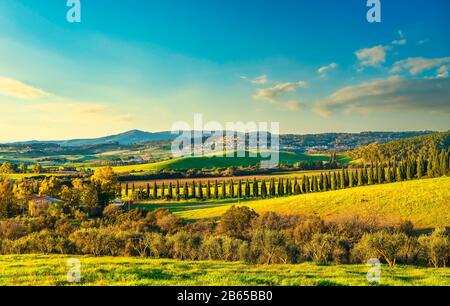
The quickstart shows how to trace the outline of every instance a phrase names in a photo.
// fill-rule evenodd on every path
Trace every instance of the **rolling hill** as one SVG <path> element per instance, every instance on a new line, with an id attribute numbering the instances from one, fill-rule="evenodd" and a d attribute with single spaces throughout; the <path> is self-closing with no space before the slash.
<path id="1" fill-rule="evenodd" d="M 145 164 L 122 166 L 113 167 L 113 170 L 118 173 L 135 172 L 147 172 L 165 170 L 177 170 L 200 169 L 208 169 L 234 167 L 247 167 L 256 165 L 264 159 L 260 156 L 256 157 L 248 157 L 248 153 L 246 153 L 246 157 L 236 157 L 230 158 L 206 156 L 198 157 L 189 157 L 172 159 L 165 161 L 153 163 Z M 280 152 L 280 164 L 287 164 L 291 165 L 300 162 L 329 161 L 329 155 L 312 155 L 290 152 Z M 340 161 L 345 163 L 347 161 L 346 157 L 343 155 L 338 157 Z"/>
<path id="2" fill-rule="evenodd" d="M 444 178 L 417 180 L 391 184 L 369 186 L 322 193 L 317 193 L 281 198 L 243 202 L 242 204 L 253 209 L 258 213 L 273 211 L 283 214 L 293 215 L 297 214 L 309 216 L 317 215 L 327 220 L 359 216 L 364 219 L 373 218 L 387 222 L 396 222 L 404 220 L 410 220 L 417 229 L 425 229 L 440 226 L 450 227 L 450 177 L 442 177 Z M 140 206 L 148 209 L 161 208 L 167 207 L 180 217 L 191 220 L 220 217 L 230 207 L 237 204 L 236 201 L 227 200 L 215 202 L 172 204 L 154 206 L 150 204 Z"/>

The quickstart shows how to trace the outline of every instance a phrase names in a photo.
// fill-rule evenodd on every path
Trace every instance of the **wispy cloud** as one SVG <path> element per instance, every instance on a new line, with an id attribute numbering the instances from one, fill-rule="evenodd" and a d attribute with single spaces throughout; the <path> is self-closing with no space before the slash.
<path id="1" fill-rule="evenodd" d="M 305 88 L 308 84 L 304 81 L 299 81 L 297 82 L 291 82 L 281 83 L 269 88 L 263 89 L 258 89 L 256 94 L 252 97 L 256 100 L 264 100 L 273 102 L 278 101 L 286 95 L 287 93 L 296 91 L 299 88 Z"/>
<path id="2" fill-rule="evenodd" d="M 424 39 L 417 41 L 417 44 L 422 45 L 427 43 L 431 41 L 431 40 L 427 38 L 428 39 Z"/>
<path id="3" fill-rule="evenodd" d="M 317 72 L 322 76 L 325 76 L 327 71 L 337 68 L 337 64 L 336 63 L 332 63 L 330 64 L 319 68 Z"/>
<path id="4" fill-rule="evenodd" d="M 314 111 L 323 116 L 327 117 L 339 112 L 348 113 L 357 113 L 366 114 L 372 111 L 386 112 L 393 111 L 403 111 L 440 112 L 450 113 L 450 79 L 404 79 L 397 76 L 384 79 L 380 79 L 343 88 L 335 92 L 327 98 L 321 101 L 315 105 Z"/>
<path id="5" fill-rule="evenodd" d="M 399 39 L 392 41 L 392 44 L 395 45 L 406 45 L 407 43 L 407 39 L 406 39 L 403 31 L 402 30 L 398 30 Z"/>
<path id="6" fill-rule="evenodd" d="M 29 99 L 46 97 L 51 96 L 51 94 L 39 88 L 37 88 L 23 82 L 13 79 L 5 77 L 0 76 L 0 95 L 4 95 L 24 99 Z"/>
<path id="7" fill-rule="evenodd" d="M 387 46 L 379 45 L 371 48 L 367 48 L 356 51 L 355 54 L 358 60 L 359 60 L 360 68 L 369 67 L 378 67 L 382 64 L 386 62 L 386 55 L 387 51 L 392 47 Z"/>
<path id="8" fill-rule="evenodd" d="M 249 79 L 249 78 L 245 76 L 241 76 L 241 79 L 246 80 L 253 84 L 259 85 L 263 85 L 267 83 L 268 83 L 269 80 L 267 75 L 263 75 L 259 76 L 254 79 Z"/>
<path id="9" fill-rule="evenodd" d="M 412 75 L 417 75 L 428 70 L 437 69 L 437 76 L 443 77 L 448 70 L 448 64 L 450 64 L 450 57 L 438 58 L 432 59 L 421 57 L 416 57 L 414 58 L 410 58 L 403 60 L 395 62 L 390 72 L 395 74 L 400 73 L 404 71 L 408 71 Z"/>

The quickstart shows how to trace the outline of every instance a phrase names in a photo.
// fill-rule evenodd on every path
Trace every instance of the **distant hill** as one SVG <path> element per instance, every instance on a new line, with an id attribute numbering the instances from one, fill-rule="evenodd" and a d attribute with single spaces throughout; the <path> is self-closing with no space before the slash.
<path id="1" fill-rule="evenodd" d="M 381 160 L 403 159 L 409 156 L 416 158 L 420 155 L 428 159 L 433 151 L 449 150 L 450 144 L 450 131 L 442 132 L 391 141 L 383 144 L 377 143 L 373 143 L 369 145 L 360 147 L 348 152 L 349 156 L 354 160 L 361 159 L 374 162 Z"/>
<path id="2" fill-rule="evenodd" d="M 120 134 L 97 138 L 85 139 L 77 139 L 62 141 L 32 141 L 18 142 L 14 144 L 32 144 L 47 143 L 56 144 L 65 147 L 75 147 L 93 145 L 99 145 L 111 143 L 116 143 L 120 145 L 126 145 L 151 141 L 155 141 L 168 140 L 174 139 L 177 135 L 172 135 L 171 132 L 160 132 L 154 133 L 137 130 L 132 130 Z"/>

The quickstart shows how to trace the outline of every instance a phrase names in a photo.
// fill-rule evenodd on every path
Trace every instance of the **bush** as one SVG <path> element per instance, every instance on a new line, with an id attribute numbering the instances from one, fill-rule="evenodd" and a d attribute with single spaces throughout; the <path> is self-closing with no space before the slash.
<path id="1" fill-rule="evenodd" d="M 22 237 L 26 235 L 27 233 L 27 229 L 23 224 L 23 223 L 17 220 L 11 219 L 13 220 L 8 220 L 0 221 L 0 240 L 3 239 L 7 239 L 14 240 Z"/>
<path id="2" fill-rule="evenodd" d="M 253 220 L 258 216 L 255 211 L 247 207 L 237 207 L 233 206 L 223 214 L 220 220 L 217 230 L 218 233 L 239 239 L 248 239 L 251 235 L 251 225 Z"/>
<path id="3" fill-rule="evenodd" d="M 119 231 L 117 232 L 110 228 L 91 228 L 87 229 L 82 229 L 70 235 L 69 239 L 75 246 L 78 252 L 84 254 L 92 254 L 96 256 L 122 256 L 126 255 L 126 242 L 131 234 L 127 232 L 123 232 Z"/>
<path id="4" fill-rule="evenodd" d="M 445 233 L 445 229 L 437 229 L 429 236 L 423 236 L 419 238 L 419 243 L 421 247 L 422 253 L 422 258 L 431 264 L 434 268 L 443 267 L 447 267 L 450 259 L 450 241 L 448 237 Z"/>
<path id="5" fill-rule="evenodd" d="M 263 229 L 259 229 L 254 232 L 251 242 L 251 250 L 252 254 L 257 262 L 266 264 L 281 263 L 292 263 L 296 262 L 297 253 L 293 245 L 288 242 L 287 239 L 282 232 L 278 231 Z"/>
<path id="6" fill-rule="evenodd" d="M 196 234 L 191 234 L 181 230 L 168 238 L 168 242 L 170 246 L 171 254 L 173 258 L 183 260 L 197 260 L 199 256 L 199 253 L 202 242 L 200 235 Z"/>
<path id="7" fill-rule="evenodd" d="M 360 241 L 355 247 L 354 252 L 354 257 L 366 263 L 369 259 L 376 258 L 383 259 L 390 267 L 394 267 L 398 261 L 405 258 L 405 249 L 408 248 L 410 241 L 409 237 L 403 233 L 390 233 L 386 231 L 382 231 L 370 234 L 365 234 Z"/>
<path id="8" fill-rule="evenodd" d="M 45 230 L 40 232 L 30 234 L 16 240 L 3 240 L 2 247 L 2 253 L 5 254 L 69 254 L 73 252 L 73 248 L 69 241 L 64 237 L 51 231 Z"/>
<path id="9" fill-rule="evenodd" d="M 240 256 L 239 252 L 244 241 L 226 236 L 209 236 L 203 241 L 200 252 L 200 259 L 209 260 L 234 261 L 240 260 Z"/>
<path id="10" fill-rule="evenodd" d="M 329 233 L 315 233 L 310 241 L 306 243 L 305 248 L 306 253 L 316 264 L 323 265 L 327 265 L 334 260 L 336 263 L 340 263 L 348 261 L 349 254 L 349 250 L 347 241 L 343 238 Z"/>

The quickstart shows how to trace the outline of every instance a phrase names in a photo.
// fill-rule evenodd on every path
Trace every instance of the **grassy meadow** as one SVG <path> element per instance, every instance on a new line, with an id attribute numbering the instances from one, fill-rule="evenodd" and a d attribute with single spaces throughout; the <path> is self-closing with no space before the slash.
<path id="1" fill-rule="evenodd" d="M 234 167 L 247 167 L 256 165 L 265 159 L 258 154 L 258 157 L 249 157 L 247 152 L 246 157 L 240 157 L 226 158 L 214 156 L 189 157 L 172 159 L 160 162 L 144 164 L 121 166 L 113 167 L 113 169 L 116 173 L 143 172 L 150 172 L 164 170 L 208 169 Z M 280 164 L 287 164 L 291 165 L 300 162 L 329 161 L 330 156 L 325 154 L 318 154 L 312 155 L 289 152 L 279 152 Z M 348 157 L 342 155 L 338 157 L 339 162 L 348 163 L 349 161 Z"/>
<path id="2" fill-rule="evenodd" d="M 79 259 L 81 263 L 81 285 L 106 286 L 117 286 L 121 285 L 130 286 L 193 286 L 202 285 L 211 286 L 215 285 L 228 286 L 264 286 L 268 285 L 279 286 L 368 286 L 366 277 L 369 267 L 365 265 L 320 266 L 310 263 L 294 265 L 254 265 L 236 262 L 189 261 L 161 260 L 134 258 L 47 255 L 9 255 L 0 257 L 0 285 L 55 286 L 71 285 L 67 282 L 67 260 L 73 257 Z M 450 269 L 439 269 L 399 266 L 393 269 L 383 266 L 380 286 L 450 286 Z"/>
<path id="3" fill-rule="evenodd" d="M 273 211 L 283 214 L 317 215 L 327 220 L 358 216 L 364 218 L 373 218 L 386 223 L 410 220 L 417 229 L 426 229 L 438 226 L 445 226 L 450 227 L 450 176 L 441 178 L 417 180 L 388 184 L 360 187 L 335 191 L 302 195 L 289 197 L 260 200 L 241 201 L 241 205 L 247 206 L 259 213 Z M 238 204 L 236 199 L 201 202 L 139 204 L 139 206 L 152 210 L 158 208 L 168 208 L 181 218 L 192 220 L 220 217 L 230 206 Z"/>

